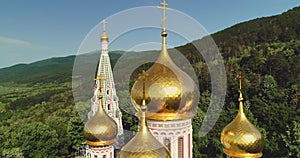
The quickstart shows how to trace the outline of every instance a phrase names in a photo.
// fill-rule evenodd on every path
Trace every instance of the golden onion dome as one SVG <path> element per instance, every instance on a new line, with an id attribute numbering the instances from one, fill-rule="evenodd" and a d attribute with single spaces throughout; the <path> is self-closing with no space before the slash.
<path id="1" fill-rule="evenodd" d="M 107 41 L 108 43 L 109 39 L 107 35 L 106 32 L 106 31 L 103 31 L 103 32 L 100 39 L 102 41 L 100 42 Z"/>
<path id="2" fill-rule="evenodd" d="M 145 117 L 143 117 L 145 118 L 140 120 L 140 128 L 136 135 L 122 148 L 118 155 L 119 158 L 171 158 L 170 154 L 167 148 L 162 144 L 152 135 L 147 126 Z"/>
<path id="3" fill-rule="evenodd" d="M 254 158 L 261 157 L 264 144 L 264 138 L 258 129 L 248 120 L 243 111 L 243 100 L 241 90 L 240 91 L 239 104 L 239 108 L 238 113 L 235 119 L 224 128 L 221 133 L 221 142 L 223 145 L 223 150 L 226 155 L 233 157 L 245 157 Z"/>
<path id="4" fill-rule="evenodd" d="M 142 106 L 139 107 L 140 111 L 139 110 L 140 116 L 140 125 L 139 130 L 135 136 L 124 146 L 122 148 L 118 155 L 118 158 L 171 158 L 170 154 L 167 148 L 157 140 L 157 138 L 152 135 L 147 125 L 146 118 L 146 113 L 147 109 L 145 100 L 142 101 Z M 146 88 L 142 88 L 143 91 Z"/>
<path id="5" fill-rule="evenodd" d="M 117 134 L 117 125 L 115 121 L 110 117 L 109 117 L 103 109 L 102 96 L 103 98 L 101 90 L 102 86 L 101 81 L 105 78 L 100 75 L 101 76 L 98 76 L 96 80 L 100 80 L 99 97 L 99 106 L 97 111 L 95 115 L 85 124 L 84 131 L 84 135 L 87 141 L 87 144 L 91 146 L 105 146 L 113 144 L 115 142 L 115 138 Z"/>
<path id="6" fill-rule="evenodd" d="M 162 32 L 162 49 L 160 54 L 157 60 L 154 64 L 146 73 L 148 74 L 146 84 L 145 98 L 147 105 L 148 109 L 147 114 L 147 119 L 167 121 L 168 120 L 179 120 L 188 119 L 193 117 L 196 111 L 196 104 L 199 96 L 199 92 L 195 83 L 186 73 L 179 68 L 175 64 L 170 57 L 167 51 L 166 42 L 167 33 L 164 29 Z M 131 92 L 132 100 L 134 105 L 137 110 L 139 110 L 138 105 L 141 105 L 142 97 L 142 87 L 143 83 L 141 81 L 137 81 L 133 86 Z"/>

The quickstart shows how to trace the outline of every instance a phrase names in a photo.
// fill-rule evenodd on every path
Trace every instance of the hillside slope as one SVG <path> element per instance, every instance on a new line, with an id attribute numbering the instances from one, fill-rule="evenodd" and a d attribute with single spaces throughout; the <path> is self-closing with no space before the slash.
<path id="1" fill-rule="evenodd" d="M 73 66 L 76 56 L 72 55 L 72 56 L 52 58 L 32 63 L 28 64 L 20 64 L 5 68 L 0 69 L 0 83 L 10 82 L 19 83 L 39 83 L 56 82 L 60 82 L 60 83 L 68 81 L 69 83 L 71 80 Z M 90 53 L 86 59 L 86 60 L 93 59 L 98 59 L 100 55 L 100 51 L 95 51 L 97 52 Z M 113 63 L 121 56 L 120 52 L 113 53 L 110 54 L 111 60 Z"/>

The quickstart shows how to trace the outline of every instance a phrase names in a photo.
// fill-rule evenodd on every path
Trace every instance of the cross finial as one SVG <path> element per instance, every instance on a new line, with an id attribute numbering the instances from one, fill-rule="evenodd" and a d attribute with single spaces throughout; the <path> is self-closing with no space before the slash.
<path id="1" fill-rule="evenodd" d="M 242 89 L 242 81 L 243 79 L 242 72 L 240 72 L 239 76 L 238 79 L 239 77 L 240 87 L 240 92 Z"/>
<path id="2" fill-rule="evenodd" d="M 137 77 L 137 80 L 140 80 L 145 81 L 147 76 L 149 76 L 149 75 L 144 69 L 141 74 L 140 72 L 138 79 Z"/>
<path id="3" fill-rule="evenodd" d="M 103 31 L 106 31 L 106 27 L 107 21 L 105 19 L 102 21 L 103 27 Z"/>
<path id="4" fill-rule="evenodd" d="M 167 5 L 166 0 L 163 0 L 160 4 L 162 5 L 157 7 L 157 8 L 162 9 L 163 13 L 163 16 L 161 26 L 163 29 L 164 30 L 166 30 L 167 26 L 166 22 L 167 18 L 166 13 L 167 10 L 172 10 L 169 8 L 167 8 L 168 4 Z"/>
<path id="5" fill-rule="evenodd" d="M 138 76 L 137 80 L 142 80 L 143 85 L 143 89 L 141 90 L 143 90 L 142 107 L 141 105 L 142 109 L 146 107 L 146 102 L 145 98 L 146 94 L 145 95 L 146 85 L 145 86 L 146 82 L 147 76 L 149 76 L 149 75 L 144 69 L 140 75 L 139 73 L 139 78 Z"/>
<path id="6" fill-rule="evenodd" d="M 239 96 L 238 101 L 241 102 L 243 101 L 242 90 L 242 81 L 243 79 L 242 72 L 240 72 L 239 76 L 238 76 L 240 84 L 239 92 Z"/>
<path id="7" fill-rule="evenodd" d="M 93 80 L 99 81 L 100 87 L 99 85 L 99 90 L 100 94 L 99 92 L 99 98 L 102 98 L 102 81 L 106 80 L 106 78 L 101 74 L 98 76 L 96 76 L 98 77 Z"/>

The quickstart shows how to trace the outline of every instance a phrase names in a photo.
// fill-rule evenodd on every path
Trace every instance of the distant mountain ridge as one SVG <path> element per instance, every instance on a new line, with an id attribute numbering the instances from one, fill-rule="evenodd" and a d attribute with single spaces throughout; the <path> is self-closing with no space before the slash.
<path id="1" fill-rule="evenodd" d="M 36 62 L 29 64 L 20 64 L 16 65 L 6 68 L 0 69 L 0 83 L 7 82 L 23 83 L 38 82 L 45 82 L 43 83 L 54 81 L 63 82 L 69 80 L 70 77 L 72 72 L 72 68 L 75 57 L 76 56 L 67 56 L 69 57 L 64 57 L 52 58 Z"/>
<path id="2" fill-rule="evenodd" d="M 35 83 L 42 82 L 40 83 L 55 82 L 62 82 L 71 81 L 73 66 L 76 56 L 74 55 L 64 57 L 57 57 L 39 61 L 28 64 L 19 64 L 9 67 L 0 69 L 0 83 L 10 82 L 19 83 Z M 88 56 L 87 60 L 94 58 L 98 59 L 100 56 L 100 52 L 99 50 L 86 55 Z M 110 54 L 112 62 L 115 62 L 121 55 L 121 51 L 117 51 L 116 53 L 112 52 Z"/>
<path id="3" fill-rule="evenodd" d="M 241 23 L 228 28 L 214 34 L 212 36 L 219 48 L 225 59 L 240 53 L 240 46 L 252 46 L 267 42 L 282 42 L 300 39 L 300 7 L 297 7 L 278 15 L 256 19 Z M 11 82 L 21 83 L 34 82 L 60 82 L 71 81 L 73 64 L 76 56 L 71 56 L 56 58 L 52 58 L 28 64 L 20 64 L 6 68 L 0 69 L 0 83 Z M 122 55 L 122 51 L 118 51 L 114 53 L 110 53 L 112 62 L 115 62 Z M 182 46 L 176 48 L 184 50 L 187 49 L 193 50 L 189 53 L 194 53 L 195 48 L 190 44 Z M 98 53 L 93 53 L 89 54 L 91 58 L 99 58 L 100 52 Z M 201 41 L 201 39 L 193 42 Z M 184 53 L 186 51 L 179 51 Z"/>

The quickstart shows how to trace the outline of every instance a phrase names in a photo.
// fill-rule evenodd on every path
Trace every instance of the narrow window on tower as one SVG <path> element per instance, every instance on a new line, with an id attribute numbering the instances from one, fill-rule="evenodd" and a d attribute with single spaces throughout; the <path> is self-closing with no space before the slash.
<path id="1" fill-rule="evenodd" d="M 106 158 L 106 155 L 103 155 L 103 158 Z"/>
<path id="2" fill-rule="evenodd" d="M 107 90 L 106 91 L 107 95 L 109 95 L 110 87 L 108 85 L 106 88 Z"/>
<path id="3" fill-rule="evenodd" d="M 183 137 L 179 137 L 181 138 L 178 138 L 178 158 L 183 158 Z"/>
<path id="4" fill-rule="evenodd" d="M 107 110 L 111 110 L 111 100 L 109 98 L 106 102 L 107 106 Z"/>

